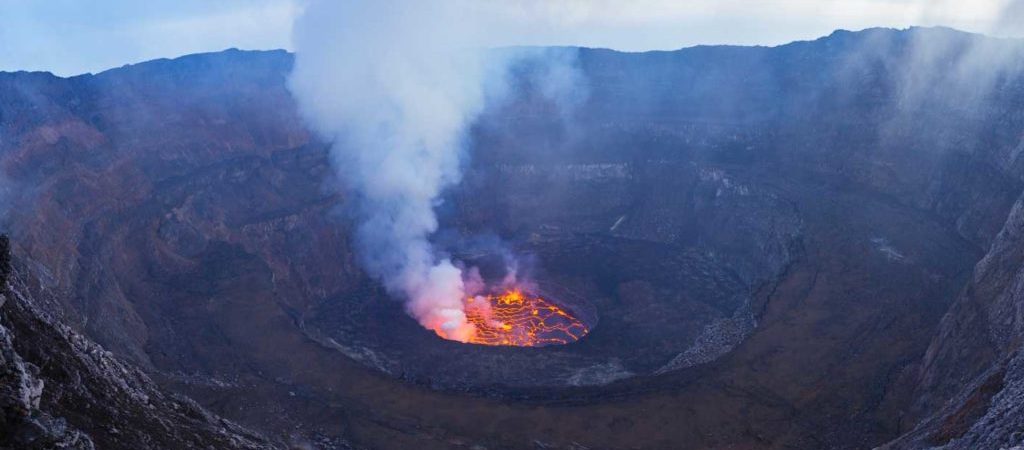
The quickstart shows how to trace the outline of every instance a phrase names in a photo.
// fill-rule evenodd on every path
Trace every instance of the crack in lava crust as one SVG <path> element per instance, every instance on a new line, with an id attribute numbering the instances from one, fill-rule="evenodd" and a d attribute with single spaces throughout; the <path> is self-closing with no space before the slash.
<path id="1" fill-rule="evenodd" d="M 589 332 L 588 326 L 564 309 L 545 299 L 519 290 L 511 290 L 498 295 L 478 296 L 466 299 L 466 314 L 468 322 L 476 328 L 468 343 L 482 345 L 499 346 L 536 347 L 567 344 L 577 341 Z"/>

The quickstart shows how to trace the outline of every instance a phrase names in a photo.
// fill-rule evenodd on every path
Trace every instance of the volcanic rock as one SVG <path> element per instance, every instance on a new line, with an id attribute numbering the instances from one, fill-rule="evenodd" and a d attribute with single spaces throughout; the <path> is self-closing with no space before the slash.
<path id="1" fill-rule="evenodd" d="M 0 449 L 42 449 L 63 448 L 89 450 L 97 448 L 122 449 L 204 448 L 257 449 L 277 448 L 259 435 L 212 414 L 188 398 L 164 391 L 139 369 L 120 361 L 110 353 L 40 309 L 26 284 L 34 281 L 23 268 L 12 272 L 7 238 L 3 236 L 0 257 L 4 276 L 0 304 L 0 428 Z"/>

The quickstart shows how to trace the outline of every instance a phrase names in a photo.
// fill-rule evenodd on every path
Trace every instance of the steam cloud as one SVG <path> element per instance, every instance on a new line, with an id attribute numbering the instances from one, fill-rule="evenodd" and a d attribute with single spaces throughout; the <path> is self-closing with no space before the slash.
<path id="1" fill-rule="evenodd" d="M 435 250 L 429 239 L 439 226 L 434 210 L 444 189 L 458 183 L 466 130 L 481 113 L 490 94 L 501 94 L 508 66 L 521 52 L 486 52 L 482 46 L 496 43 L 478 24 L 493 23 L 479 3 L 455 0 L 389 0 L 381 1 L 312 2 L 295 26 L 296 62 L 289 85 L 308 123 L 333 144 L 332 157 L 355 207 L 357 249 L 369 274 L 379 277 L 391 294 L 405 298 L 407 311 L 427 327 L 448 338 L 465 342 L 473 336 L 473 326 L 467 322 L 463 301 L 480 284 L 476 272 L 466 272 Z M 565 77 L 549 83 L 557 88 Z"/>

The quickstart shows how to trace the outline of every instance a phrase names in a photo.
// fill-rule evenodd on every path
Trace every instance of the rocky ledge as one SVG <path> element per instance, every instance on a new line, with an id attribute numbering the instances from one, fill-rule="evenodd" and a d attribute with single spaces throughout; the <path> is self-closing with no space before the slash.
<path id="1" fill-rule="evenodd" d="M 275 448 L 273 444 L 256 434 L 210 413 L 188 398 L 162 391 L 143 372 L 117 359 L 98 345 L 74 331 L 38 307 L 26 285 L 32 277 L 24 268 L 12 267 L 8 239 L 0 236 L 0 271 L 2 291 L 0 295 L 0 449 L 155 449 L 178 448 L 254 449 Z"/>

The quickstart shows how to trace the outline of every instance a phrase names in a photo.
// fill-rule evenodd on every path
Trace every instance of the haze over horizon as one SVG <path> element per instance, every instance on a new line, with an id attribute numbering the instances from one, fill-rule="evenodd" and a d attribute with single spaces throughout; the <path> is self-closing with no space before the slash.
<path id="1" fill-rule="evenodd" d="M 604 0 L 510 0 L 483 4 L 496 19 L 490 25 L 501 31 L 490 45 L 566 45 L 609 48 L 626 51 L 669 50 L 703 44 L 776 45 L 824 36 L 837 29 L 858 30 L 873 27 L 943 26 L 1002 37 L 1019 37 L 1024 31 L 1024 0 L 984 0 L 966 3 L 949 0 L 775 0 L 756 2 L 699 0 L 684 2 L 661 0 L 618 1 Z M 124 0 L 105 0 L 100 6 L 67 0 L 44 2 L 0 0 L 0 39 L 6 43 L 0 50 L 0 71 L 39 70 L 66 76 L 94 72 L 153 59 L 232 48 L 293 50 L 293 24 L 307 6 L 306 0 L 231 0 L 213 3 L 196 0 L 175 1 L 161 0 L 140 4 Z M 454 0 L 477 10 L 480 3 Z"/>

